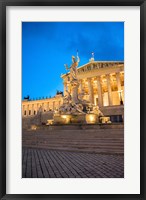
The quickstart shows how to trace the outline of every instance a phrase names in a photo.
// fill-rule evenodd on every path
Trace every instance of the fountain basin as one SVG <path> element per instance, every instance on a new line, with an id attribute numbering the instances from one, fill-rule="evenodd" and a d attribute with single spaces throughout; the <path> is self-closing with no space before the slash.
<path id="1" fill-rule="evenodd" d="M 89 124 L 94 124 L 99 122 L 99 119 L 97 114 L 86 114 L 86 123 Z"/>
<path id="2" fill-rule="evenodd" d="M 54 119 L 53 124 L 75 124 L 79 123 L 86 124 L 95 124 L 99 122 L 99 118 L 97 114 L 85 114 L 81 113 L 79 114 L 66 114 L 54 115 Z"/>

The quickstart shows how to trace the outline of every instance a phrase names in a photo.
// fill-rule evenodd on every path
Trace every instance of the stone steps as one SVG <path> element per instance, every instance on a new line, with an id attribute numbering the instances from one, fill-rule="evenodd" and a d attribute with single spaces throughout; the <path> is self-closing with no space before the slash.
<path id="1" fill-rule="evenodd" d="M 60 146 L 73 147 L 80 147 L 89 148 L 87 147 L 92 148 L 90 147 L 95 148 L 119 148 L 123 149 L 123 145 L 121 144 L 107 144 L 109 143 L 103 144 L 96 144 L 98 145 L 89 144 L 77 143 L 79 144 L 75 143 L 77 144 L 67 143 L 59 143 L 55 142 L 57 143 L 53 142 L 55 143 L 38 142 L 35 144 L 40 145 L 44 145 L 53 146 L 57 146 L 55 147 L 59 146 L 62 147 Z M 31 141 L 26 143 L 25 144 L 29 145 L 34 144 L 36 143 Z"/>
<path id="2" fill-rule="evenodd" d="M 117 139 L 109 138 L 111 139 L 104 138 L 102 139 L 98 138 L 90 139 L 86 139 L 82 140 L 81 138 L 74 139 L 66 138 L 53 138 L 53 139 L 48 137 L 48 138 L 41 136 L 43 137 L 37 137 L 23 138 L 23 141 L 36 140 L 43 140 L 51 142 L 55 141 L 62 142 L 70 142 L 79 143 L 80 141 L 82 142 L 86 142 L 84 143 L 89 142 L 93 143 L 96 142 L 94 143 L 100 142 L 98 143 L 102 142 L 103 142 L 103 143 L 107 141 L 108 143 L 111 142 L 109 143 L 123 142 L 123 138 L 115 138 Z"/>
<path id="3" fill-rule="evenodd" d="M 37 137 L 23 138 L 23 141 L 32 140 L 40 140 L 52 142 L 54 141 L 63 142 L 67 142 L 65 141 L 70 142 L 79 143 L 80 141 L 82 142 L 86 142 L 84 143 L 89 142 L 95 143 L 93 142 L 97 143 L 95 142 L 106 142 L 106 141 L 111 143 L 120 142 L 118 143 L 123 142 L 123 138 L 115 138 L 117 139 L 109 138 L 111 139 L 104 138 L 102 139 L 98 138 L 90 139 L 86 139 L 82 140 L 81 138 L 74 139 L 66 138 L 55 138 L 53 139 L 48 137 L 48 138 L 41 136 L 43 137 Z"/>
<path id="4" fill-rule="evenodd" d="M 96 132 L 94 131 L 93 133 L 92 131 L 86 132 L 84 130 L 80 131 L 76 132 L 78 131 L 73 132 L 71 129 L 70 131 L 68 130 L 67 132 L 63 131 L 54 131 L 53 130 L 53 134 L 49 132 L 52 132 L 52 131 L 37 131 L 37 133 L 35 132 L 24 132 L 23 135 L 26 136 L 31 136 L 35 135 L 38 136 L 40 135 L 45 136 L 49 136 L 53 137 L 54 135 L 55 139 L 57 137 L 61 138 L 59 137 L 65 137 L 65 138 L 69 137 L 70 138 L 74 138 L 75 136 L 78 137 L 86 138 L 86 137 L 90 138 L 91 136 L 91 138 L 95 137 L 99 138 L 98 137 L 102 138 L 101 137 L 105 138 L 103 137 L 110 137 L 114 136 L 114 138 L 119 137 L 123 137 L 123 131 L 120 130 L 120 133 L 116 133 L 116 132 L 111 133 L 110 130 L 108 133 L 106 129 L 106 134 L 104 131 Z"/>
<path id="5" fill-rule="evenodd" d="M 113 154 L 123 154 L 124 152 L 124 130 L 120 129 L 116 129 L 111 130 L 105 129 L 106 130 L 101 129 L 93 130 L 94 129 L 88 130 L 54 130 L 44 129 L 46 130 L 28 131 L 23 131 L 22 138 L 22 143 L 24 147 L 40 148 L 56 150 L 72 151 L 79 152 L 92 152 L 96 153 Z"/>
<path id="6" fill-rule="evenodd" d="M 123 123 L 119 123 L 105 124 L 80 124 L 76 123 L 78 124 L 74 124 L 58 125 L 44 126 L 40 126 L 38 127 L 40 131 L 41 130 L 61 130 L 59 129 L 66 130 L 88 130 L 88 129 L 92 130 L 96 130 L 109 129 L 107 130 L 112 129 L 112 130 L 115 129 L 124 129 L 124 125 Z"/>
<path id="7" fill-rule="evenodd" d="M 88 142 L 86 141 L 87 142 L 83 141 L 75 141 L 77 142 L 65 140 L 66 141 L 59 141 L 55 140 L 51 141 L 50 140 L 46 140 L 40 139 L 42 140 L 23 140 L 23 142 L 30 142 L 34 141 L 41 142 L 45 143 L 56 144 L 56 143 L 61 145 L 62 144 L 69 144 L 67 145 L 71 144 L 80 145 L 80 144 L 89 145 L 87 144 L 91 145 L 92 143 L 92 147 L 94 145 L 117 145 L 115 144 L 119 145 L 123 145 L 123 141 L 120 142 L 118 141 L 111 142 L 107 141 L 95 141 L 91 142 L 93 141 Z"/>

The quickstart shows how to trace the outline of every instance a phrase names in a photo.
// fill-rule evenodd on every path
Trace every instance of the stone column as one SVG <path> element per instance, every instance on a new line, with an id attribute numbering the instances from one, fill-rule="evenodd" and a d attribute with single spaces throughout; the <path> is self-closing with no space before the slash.
<path id="1" fill-rule="evenodd" d="M 44 112 L 44 103 L 42 103 L 42 112 Z"/>
<path id="2" fill-rule="evenodd" d="M 47 111 L 49 111 L 49 101 L 47 104 Z"/>
<path id="3" fill-rule="evenodd" d="M 32 108 L 31 113 L 32 111 L 31 115 L 34 115 L 34 104 L 32 104 Z"/>
<path id="4" fill-rule="evenodd" d="M 45 113 L 47 110 L 47 103 L 45 101 L 44 106 Z"/>
<path id="5" fill-rule="evenodd" d="M 38 114 L 39 107 L 39 103 L 37 103 L 37 109 L 36 114 Z"/>
<path id="6" fill-rule="evenodd" d="M 29 116 L 29 105 L 27 105 L 26 114 L 26 116 Z"/>
<path id="7" fill-rule="evenodd" d="M 116 73 L 116 79 L 118 90 L 119 91 L 121 91 L 121 84 L 120 77 L 120 73 Z"/>
<path id="8" fill-rule="evenodd" d="M 99 107 L 103 106 L 103 100 L 102 93 L 102 89 L 100 79 L 100 77 L 97 77 L 97 85 L 98 99 L 98 105 Z"/>
<path id="9" fill-rule="evenodd" d="M 119 102 L 121 106 L 123 104 L 123 100 L 121 88 L 120 74 L 121 73 L 116 73 L 116 79 L 118 90 L 119 95 L 118 93 L 119 97 Z"/>
<path id="10" fill-rule="evenodd" d="M 34 103 L 34 110 L 33 115 L 36 115 L 36 107 Z"/>
<path id="11" fill-rule="evenodd" d="M 22 116 L 24 116 L 25 106 L 23 104 L 22 109 Z"/>
<path id="12" fill-rule="evenodd" d="M 113 105 L 112 104 L 112 92 L 111 87 L 110 74 L 106 75 L 107 82 L 108 94 L 109 106 Z"/>
<path id="13" fill-rule="evenodd" d="M 93 87 L 91 82 L 91 78 L 88 78 L 87 81 L 88 81 L 88 85 L 89 95 L 89 101 L 92 103 L 94 103 L 93 92 Z"/>
<path id="14" fill-rule="evenodd" d="M 27 106 L 26 104 L 24 108 L 25 116 L 27 116 Z"/>

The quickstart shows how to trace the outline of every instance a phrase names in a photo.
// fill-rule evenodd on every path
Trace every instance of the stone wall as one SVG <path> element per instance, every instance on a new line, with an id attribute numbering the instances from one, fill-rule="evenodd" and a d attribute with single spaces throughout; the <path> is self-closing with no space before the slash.
<path id="1" fill-rule="evenodd" d="M 48 119 L 53 119 L 53 111 L 47 111 L 49 112 L 40 113 L 34 116 L 32 116 L 22 117 L 22 128 L 25 129 L 29 129 L 34 125 L 38 126 L 43 124 L 44 123 L 46 124 Z M 111 106 L 103 107 L 101 108 L 101 112 L 103 112 L 104 116 L 119 115 L 125 116 L 124 115 L 124 106 L 122 105 L 120 106 Z"/>
<path id="2" fill-rule="evenodd" d="M 101 107 L 100 109 L 102 113 L 103 111 L 104 116 L 119 115 L 125 116 L 124 115 L 124 105 L 119 105 L 121 106 L 109 106 Z"/>
<path id="3" fill-rule="evenodd" d="M 25 129 L 29 129 L 33 126 L 35 125 L 37 126 L 42 124 L 43 123 L 47 123 L 48 118 L 49 119 L 53 119 L 53 112 L 51 111 L 47 111 L 49 112 L 40 113 L 34 116 L 32 116 L 22 117 L 22 128 Z"/>

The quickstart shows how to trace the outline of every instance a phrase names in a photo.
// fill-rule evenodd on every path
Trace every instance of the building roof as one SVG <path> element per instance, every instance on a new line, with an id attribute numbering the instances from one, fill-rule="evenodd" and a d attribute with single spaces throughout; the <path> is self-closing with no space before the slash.
<path id="1" fill-rule="evenodd" d="M 98 64 L 113 64 L 111 63 L 116 64 L 124 64 L 124 61 L 91 61 L 77 68 L 79 70 L 87 66 L 93 64 L 91 65 Z M 62 74 L 61 77 L 62 78 L 67 75 L 71 73 L 69 72 L 65 73 L 67 74 Z M 103 68 L 104 68 L 104 67 L 103 66 Z"/>

